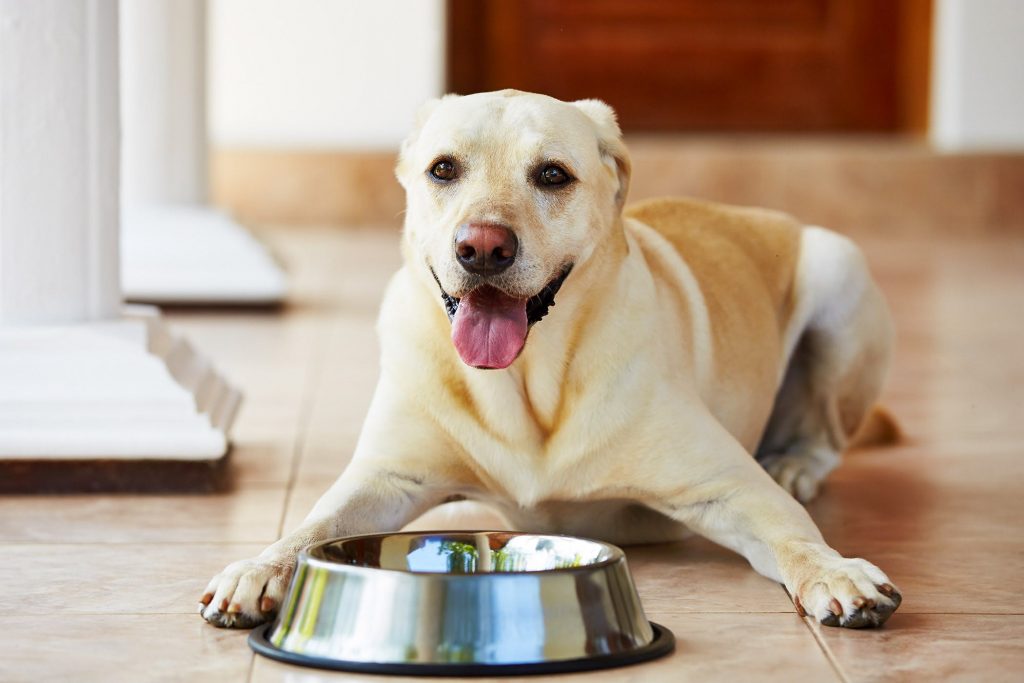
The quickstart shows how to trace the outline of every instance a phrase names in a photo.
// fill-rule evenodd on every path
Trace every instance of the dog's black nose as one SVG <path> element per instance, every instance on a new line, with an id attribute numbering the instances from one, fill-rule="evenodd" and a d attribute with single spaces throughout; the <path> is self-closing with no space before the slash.
<path id="1" fill-rule="evenodd" d="M 467 223 L 460 226 L 455 237 L 455 252 L 457 260 L 468 272 L 485 276 L 497 274 L 507 269 L 515 260 L 518 249 L 518 241 L 516 235 L 506 226 L 490 223 Z"/>

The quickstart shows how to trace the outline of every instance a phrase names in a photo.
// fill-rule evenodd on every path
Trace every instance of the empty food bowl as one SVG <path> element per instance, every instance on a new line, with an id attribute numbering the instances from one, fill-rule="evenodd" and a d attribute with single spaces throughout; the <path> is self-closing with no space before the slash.
<path id="1" fill-rule="evenodd" d="M 552 673 L 619 666 L 648 660 L 672 651 L 675 642 L 670 631 L 646 620 L 622 550 L 610 544 L 575 537 L 497 532 L 409 532 L 348 537 L 312 545 L 300 554 L 290 589 L 275 621 L 252 632 L 248 641 L 255 651 L 281 661 L 315 667 L 377 673 L 437 675 L 478 675 Z"/>

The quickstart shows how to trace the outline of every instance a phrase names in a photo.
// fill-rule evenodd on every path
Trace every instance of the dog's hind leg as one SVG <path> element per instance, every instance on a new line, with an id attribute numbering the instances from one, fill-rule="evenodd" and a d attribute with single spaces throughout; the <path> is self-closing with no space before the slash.
<path id="1" fill-rule="evenodd" d="M 792 349 L 768 424 L 756 457 L 779 484 L 804 503 L 815 497 L 823 480 L 839 464 L 840 455 L 877 400 L 886 376 L 892 342 L 892 327 L 885 301 L 870 275 L 862 252 L 845 237 L 821 228 L 811 227 L 804 229 L 796 286 L 796 306 L 787 334 L 787 346 Z"/>

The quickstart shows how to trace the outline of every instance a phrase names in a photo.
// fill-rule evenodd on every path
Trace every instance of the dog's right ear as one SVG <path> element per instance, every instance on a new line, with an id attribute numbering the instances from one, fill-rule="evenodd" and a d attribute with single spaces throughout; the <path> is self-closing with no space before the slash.
<path id="1" fill-rule="evenodd" d="M 408 170 L 409 157 L 424 125 L 440 104 L 444 101 L 459 96 L 454 94 L 447 94 L 440 98 L 434 98 L 421 105 L 417 110 L 413 127 L 410 133 L 401 143 L 398 160 L 395 170 L 395 174 L 399 182 L 406 188 L 405 176 Z"/>
<path id="2" fill-rule="evenodd" d="M 631 172 L 631 161 L 622 137 L 614 109 L 603 101 L 595 99 L 585 99 L 571 103 L 583 112 L 593 123 L 597 129 L 599 149 L 603 159 L 617 175 L 619 186 L 616 195 L 616 202 L 620 209 L 624 205 L 630 184 Z"/>

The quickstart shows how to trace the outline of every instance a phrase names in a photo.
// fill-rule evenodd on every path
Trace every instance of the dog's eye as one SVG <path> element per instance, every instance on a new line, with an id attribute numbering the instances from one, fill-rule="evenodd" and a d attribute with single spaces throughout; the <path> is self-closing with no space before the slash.
<path id="1" fill-rule="evenodd" d="M 565 184 L 571 179 L 567 171 L 557 165 L 548 165 L 541 170 L 538 178 L 541 186 L 560 186 Z"/>
<path id="2" fill-rule="evenodd" d="M 457 175 L 457 170 L 455 164 L 451 160 L 445 159 L 440 159 L 432 167 L 429 174 L 435 179 L 441 181 L 449 181 L 455 179 Z"/>

